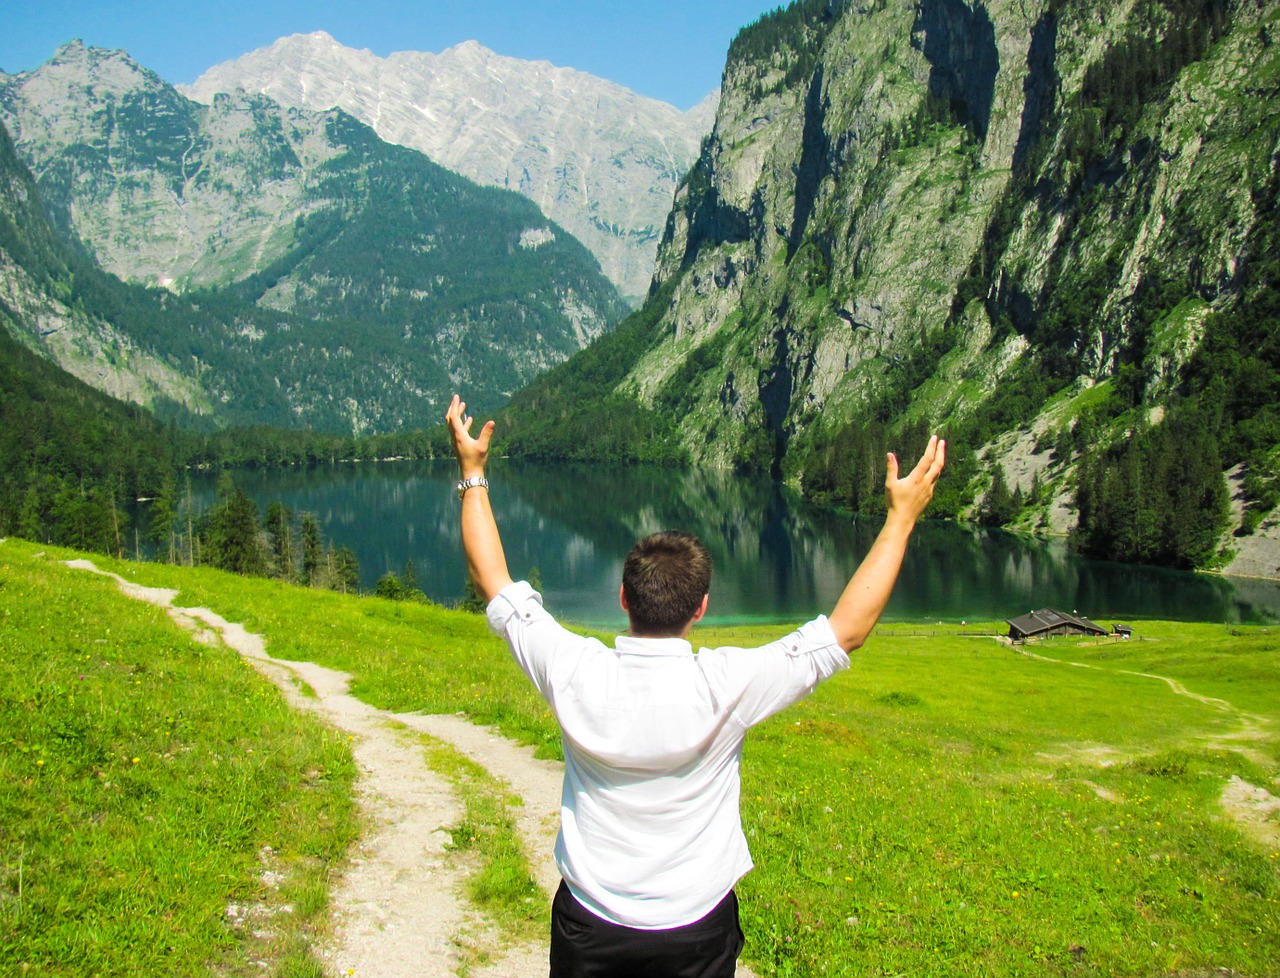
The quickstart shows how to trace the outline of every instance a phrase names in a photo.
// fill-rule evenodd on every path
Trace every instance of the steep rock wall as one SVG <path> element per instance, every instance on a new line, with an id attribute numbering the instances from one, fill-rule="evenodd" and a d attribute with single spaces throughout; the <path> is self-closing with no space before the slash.
<path id="1" fill-rule="evenodd" d="M 1002 383 L 1033 367 L 1067 395 L 1107 384 L 1123 364 L 1139 368 L 1141 396 L 1154 404 L 1171 395 L 1208 315 L 1240 299 L 1240 268 L 1255 238 L 1276 160 L 1276 10 L 1265 4 L 990 2 L 878 0 L 797 4 L 784 32 L 766 17 L 731 48 L 716 126 L 677 196 L 660 251 L 652 295 L 671 295 L 660 329 L 622 387 L 647 405 L 686 411 L 689 453 L 708 462 L 771 464 L 799 479 L 805 451 L 840 424 L 867 418 L 953 425 L 978 416 Z M 1015 426 L 1049 438 L 1074 421 L 1041 398 Z M 956 448 L 992 460 L 1027 443 L 1010 438 Z M 691 373 L 683 368 L 700 348 L 716 362 Z M 1053 470 L 1062 502 L 1069 490 L 1069 467 Z M 1073 515 L 1056 504 L 1052 524 L 1065 530 Z M 1036 466 L 1022 466 L 1028 491 Z"/>

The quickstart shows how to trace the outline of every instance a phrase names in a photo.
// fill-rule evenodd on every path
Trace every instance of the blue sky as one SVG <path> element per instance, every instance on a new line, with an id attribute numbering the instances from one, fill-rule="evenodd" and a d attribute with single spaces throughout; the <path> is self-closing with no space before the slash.
<path id="1" fill-rule="evenodd" d="M 122 49 L 172 83 L 191 82 L 208 67 L 266 45 L 283 35 L 325 30 L 346 46 L 369 49 L 381 56 L 400 50 L 440 51 L 465 40 L 476 40 L 500 54 L 576 68 L 615 81 L 640 93 L 687 109 L 718 85 L 728 44 L 739 29 L 780 4 L 775 0 L 483 0 L 79 0 L 1 0 L 0 5 L 0 69 L 10 73 L 33 69 L 49 59 L 60 45 L 77 36 L 92 46 Z"/>

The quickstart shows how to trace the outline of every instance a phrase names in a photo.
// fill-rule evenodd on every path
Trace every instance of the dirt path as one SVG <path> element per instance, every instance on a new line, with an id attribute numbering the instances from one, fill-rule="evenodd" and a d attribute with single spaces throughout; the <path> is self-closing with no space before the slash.
<path id="1" fill-rule="evenodd" d="M 1226 700 L 1193 692 L 1178 680 L 1158 674 L 1120 669 L 1104 669 L 1096 665 L 1054 658 L 1021 649 L 1021 654 L 1031 659 L 1078 668 L 1111 672 L 1156 680 L 1167 684 L 1175 695 L 1192 699 L 1232 718 L 1236 722 L 1234 730 L 1203 735 L 1199 740 L 1202 747 L 1214 750 L 1233 750 L 1264 764 L 1270 764 L 1269 758 L 1249 746 L 1272 738 L 1270 718 L 1244 712 Z"/>
<path id="2" fill-rule="evenodd" d="M 483 940 L 489 926 L 462 897 L 465 871 L 444 850 L 450 836 L 443 827 L 457 822 L 463 813 L 448 782 L 428 768 L 422 748 L 400 726 L 443 740 L 489 771 L 525 801 L 517 824 L 535 878 L 549 900 L 560 879 L 551 855 L 558 826 L 563 765 L 533 758 L 533 750 L 456 716 L 396 713 L 371 707 L 347 693 L 350 676 L 312 663 L 272 659 L 263 638 L 205 608 L 175 607 L 176 590 L 144 587 L 98 569 L 91 561 L 74 560 L 67 566 L 112 577 L 126 595 L 163 607 L 174 620 L 207 643 L 222 642 L 248 660 L 280 688 L 291 706 L 315 712 L 331 725 L 349 734 L 358 768 L 357 798 L 370 831 L 357 845 L 350 864 L 331 896 L 334 913 L 333 936 L 321 950 L 330 975 L 377 978 L 454 978 L 462 961 L 458 940 Z M 544 940 L 527 945 L 501 948 L 488 965 L 469 969 L 470 978 L 539 978 L 547 973 L 548 950 Z M 755 978 L 750 971 L 739 965 L 738 978 Z M 316 696 L 305 696 L 298 684 L 309 686 Z"/>
<path id="3" fill-rule="evenodd" d="M 165 608 L 173 619 L 205 641 L 218 639 L 250 661 L 279 686 L 292 706 L 313 711 L 333 726 L 351 735 L 354 756 L 360 771 L 356 794 L 370 831 L 357 845 L 350 864 L 331 896 L 335 912 L 333 937 L 322 950 L 331 974 L 393 978 L 454 978 L 461 959 L 456 939 L 462 934 L 483 933 L 486 927 L 462 897 L 463 870 L 452 863 L 445 849 L 450 837 L 444 826 L 456 823 L 463 813 L 447 781 L 428 769 L 421 746 L 395 728 L 398 723 L 446 741 L 508 783 L 526 802 L 520 828 L 527 853 L 534 854 L 536 878 L 547 892 L 560 879 L 550 856 L 559 812 L 561 765 L 533 759 L 532 752 L 456 717 L 398 714 L 373 708 L 348 694 L 349 676 L 311 663 L 277 660 L 268 655 L 262 638 L 204 608 L 175 607 L 176 590 L 142 587 L 110 573 L 127 595 Z M 477 978 L 519 978 L 546 974 L 547 947 L 514 947 L 483 969 L 470 971 Z M 68 566 L 103 574 L 90 561 L 76 560 Z M 316 697 L 304 696 L 297 683 L 309 685 Z"/>

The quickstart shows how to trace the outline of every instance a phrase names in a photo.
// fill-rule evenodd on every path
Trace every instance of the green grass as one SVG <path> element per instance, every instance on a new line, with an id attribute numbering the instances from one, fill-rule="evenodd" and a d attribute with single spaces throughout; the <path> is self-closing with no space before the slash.
<path id="1" fill-rule="evenodd" d="M 351 693 L 375 707 L 399 712 L 452 713 L 462 711 L 478 723 L 499 727 L 508 737 L 536 746 L 539 758 L 561 758 L 559 731 L 548 708 L 524 678 L 480 616 L 431 605 L 338 594 L 205 569 L 134 563 L 95 556 L 96 565 L 146 585 L 181 589 L 176 605 L 211 607 L 226 618 L 268 638 L 269 655 L 286 660 L 309 661 L 352 674 Z"/>
<path id="2" fill-rule="evenodd" d="M 1121 671 L 1151 671 L 1181 679 L 1191 689 L 1276 718 L 1280 705 L 1276 634 L 1257 628 L 1234 636 L 1221 627 L 1139 623 L 1138 632 L 1160 641 L 1107 644 L 1049 642 L 1036 652 L 1102 668 L 1084 669 L 1026 658 L 990 641 L 953 634 L 874 636 L 849 669 L 800 706 L 766 723 L 749 738 L 744 763 L 744 819 L 758 867 L 741 885 L 750 952 L 769 974 L 950 975 L 1169 975 L 1222 966 L 1245 975 L 1274 975 L 1280 955 L 1280 886 L 1277 853 L 1250 841 L 1222 813 L 1217 799 L 1231 774 L 1274 791 L 1279 766 L 1275 739 L 1253 744 L 1262 760 L 1200 746 L 1203 738 L 1239 729 L 1240 717 L 1174 693 L 1168 684 Z"/>
<path id="3" fill-rule="evenodd" d="M 524 802 L 478 764 L 448 744 L 424 734 L 418 734 L 432 769 L 449 780 L 465 810 L 460 824 L 450 827 L 450 850 L 472 857 L 475 865 L 466 882 L 467 897 L 499 926 L 504 942 L 512 943 L 536 939 L 546 933 L 550 920 L 549 905 L 532 876 L 528 858 L 521 844 L 513 811 Z M 464 946 L 469 963 L 483 964 L 492 958 L 494 949 L 475 945 L 475 937 Z"/>
<path id="4" fill-rule="evenodd" d="M 32 545 L 0 542 L 0 957 L 5 975 L 301 975 L 308 972 L 310 936 L 326 923 L 328 870 L 344 854 L 356 830 L 350 792 L 354 769 L 344 739 L 287 708 L 275 688 L 231 651 L 196 643 L 161 611 L 120 595 L 113 581 L 64 567 Z M 227 910 L 234 905 L 255 914 L 242 926 L 232 926 Z M 274 965 L 264 973 L 255 960 Z"/>
<path id="5" fill-rule="evenodd" d="M 1054 640 L 1030 649 L 1054 662 L 1023 656 L 972 626 L 883 626 L 843 672 L 805 701 L 752 732 L 744 756 L 743 818 L 757 866 L 740 886 L 748 959 L 761 975 L 1055 975 L 1192 976 L 1223 967 L 1245 976 L 1275 975 L 1280 957 L 1280 852 L 1247 835 L 1220 807 L 1219 796 L 1232 775 L 1280 795 L 1280 666 L 1275 629 L 1137 622 L 1131 643 Z M 468 714 L 552 755 L 559 751 L 555 723 L 479 617 L 437 608 L 314 592 L 212 572 L 98 560 L 134 581 L 181 588 L 178 604 L 203 604 L 267 637 L 271 655 L 314 661 L 355 675 L 354 694 L 379 707 Z M 501 838 L 506 799 L 477 773 L 460 773 L 490 810 L 468 815 L 454 839 Z M 495 873 L 494 899 L 527 916 L 527 865 L 515 855 Z M 754 644 L 776 636 L 779 628 L 700 629 L 696 644 Z M 1192 699 L 1142 672 L 1171 677 L 1194 694 L 1228 701 L 1229 707 Z M 1247 754 L 1223 747 L 1251 723 Z M 5 907 L 12 905 L 11 873 L 5 882 Z"/>

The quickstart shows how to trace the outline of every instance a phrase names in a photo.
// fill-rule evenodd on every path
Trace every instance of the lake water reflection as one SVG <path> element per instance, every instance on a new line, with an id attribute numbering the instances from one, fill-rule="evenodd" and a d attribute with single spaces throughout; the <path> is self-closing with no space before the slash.
<path id="1" fill-rule="evenodd" d="M 538 569 L 547 608 L 568 621 L 617 628 L 625 621 L 616 604 L 622 561 L 636 537 L 659 529 L 682 528 L 705 540 L 716 561 L 709 621 L 798 621 L 829 610 L 878 530 L 880 521 L 821 510 L 768 480 L 719 471 L 495 461 L 490 465 L 491 497 L 514 576 Z M 999 620 L 1045 606 L 1078 611 L 1105 624 L 1115 618 L 1155 618 L 1236 622 L 1280 621 L 1280 585 L 1083 560 L 1061 545 L 942 522 L 922 524 L 916 532 L 886 617 L 899 620 Z M 314 511 L 332 541 L 357 553 L 366 589 L 388 570 L 400 573 L 411 558 L 423 590 L 434 600 L 449 604 L 465 592 L 454 468 L 452 462 L 394 462 L 235 473 L 235 479 L 262 507 L 277 498 L 295 512 Z M 192 480 L 198 503 L 211 501 L 216 478 Z"/>

